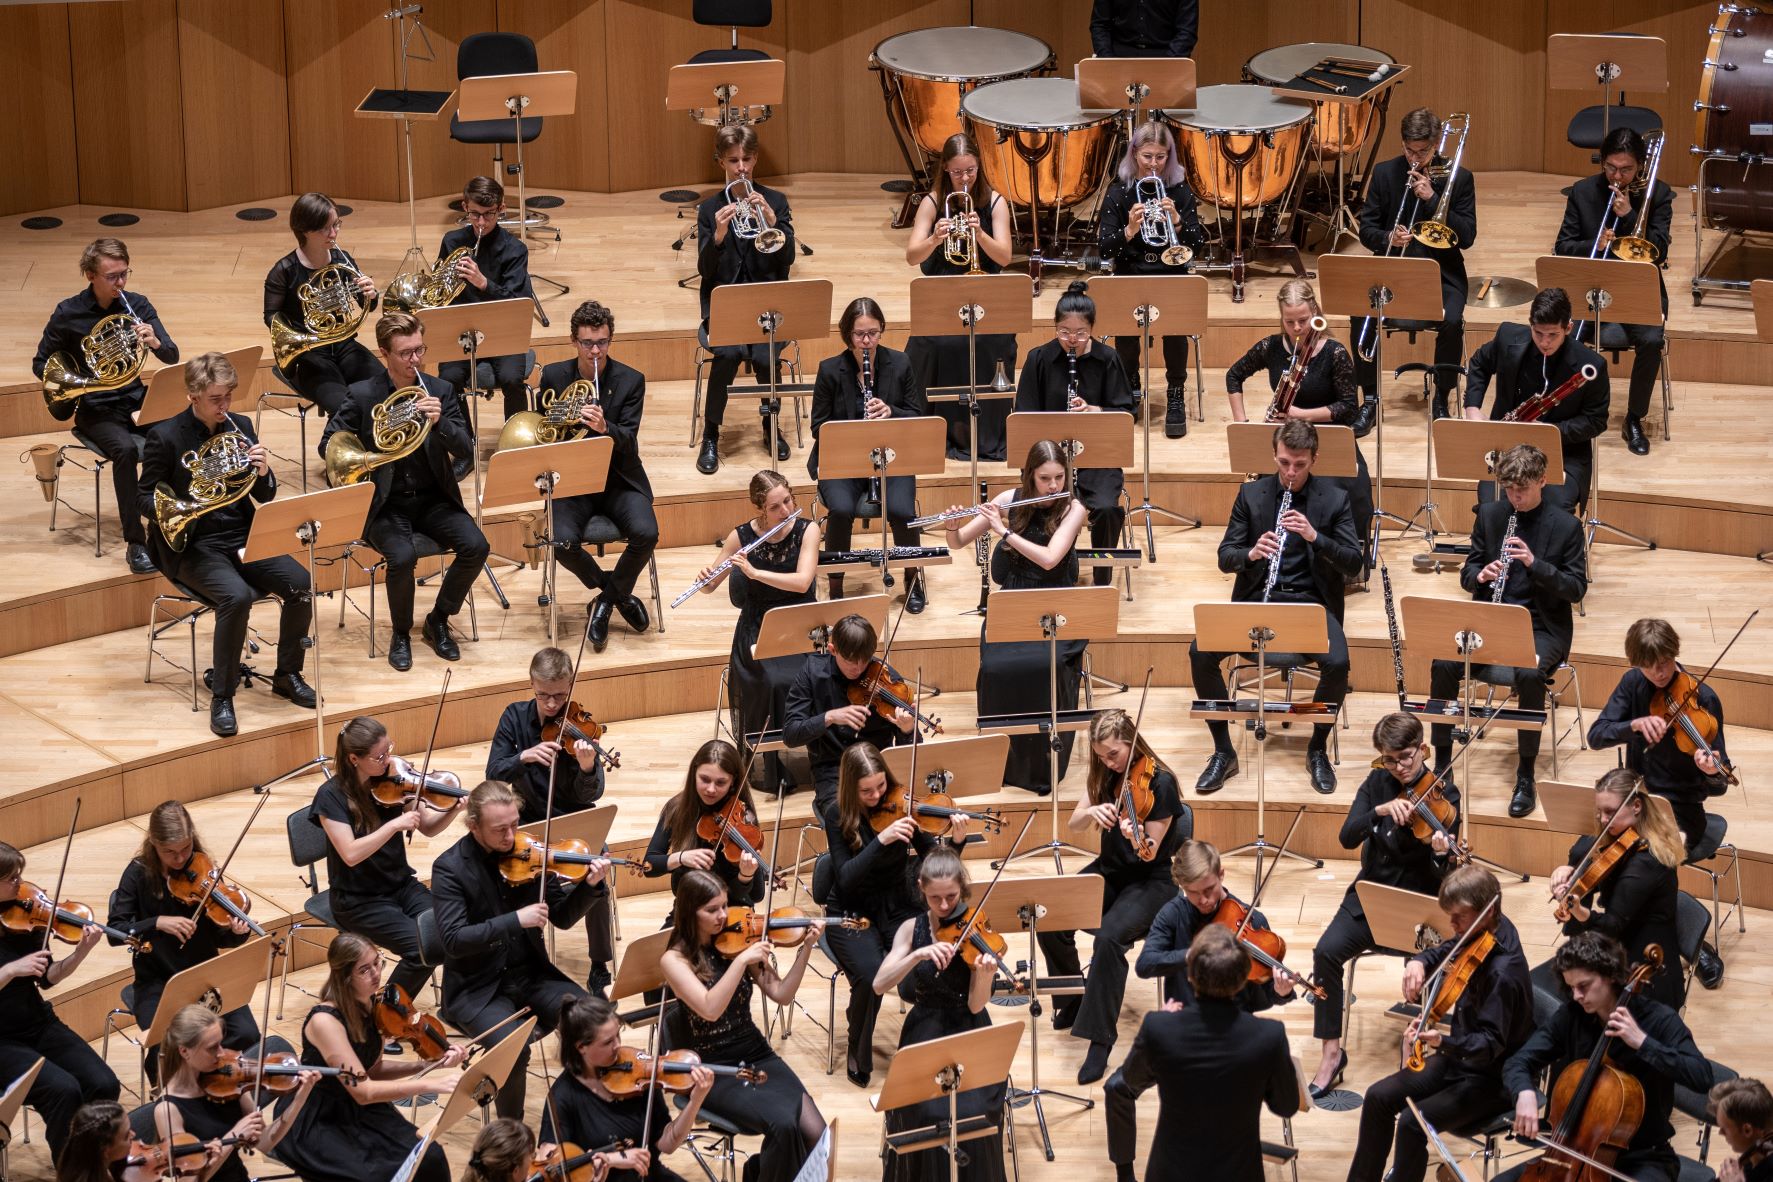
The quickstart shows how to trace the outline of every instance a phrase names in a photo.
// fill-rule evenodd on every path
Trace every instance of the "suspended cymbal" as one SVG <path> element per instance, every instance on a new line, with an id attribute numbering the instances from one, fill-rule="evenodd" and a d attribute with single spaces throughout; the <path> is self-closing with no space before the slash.
<path id="1" fill-rule="evenodd" d="M 1468 307 L 1502 308 L 1525 304 L 1532 300 L 1537 291 L 1534 283 L 1506 276 L 1477 276 L 1470 281 L 1469 292 L 1466 303 Z"/>

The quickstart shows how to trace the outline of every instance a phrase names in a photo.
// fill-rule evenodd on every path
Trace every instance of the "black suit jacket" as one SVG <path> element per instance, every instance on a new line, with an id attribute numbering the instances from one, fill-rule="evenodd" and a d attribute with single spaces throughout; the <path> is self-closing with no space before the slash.
<path id="1" fill-rule="evenodd" d="M 472 834 L 466 834 L 434 861 L 431 887 L 437 923 L 445 954 L 442 1013 L 457 1026 L 470 1022 L 499 993 L 502 978 L 527 961 L 538 966 L 543 977 L 569 981 L 549 960 L 541 928 L 521 928 L 515 911 L 537 900 L 534 882 L 520 886 L 507 885 L 496 873 L 497 857 L 484 851 Z M 550 874 L 547 890 L 550 923 L 563 930 L 576 926 L 605 895 L 605 885 L 581 883 L 569 887 L 564 880 Z"/>
<path id="2" fill-rule="evenodd" d="M 435 376 L 420 373 L 421 384 L 442 403 L 441 417 L 431 428 L 417 454 L 429 465 L 435 482 L 447 501 L 459 508 L 465 507 L 453 469 L 454 459 L 473 457 L 474 451 L 467 411 L 453 384 Z M 394 391 L 386 370 L 381 375 L 349 386 L 346 400 L 329 419 L 318 449 L 323 458 L 332 435 L 340 430 L 352 432 L 368 447 L 373 410 Z M 375 491 L 369 515 L 372 519 L 383 508 L 393 486 L 395 464 L 383 464 L 370 475 Z"/>
<path id="3" fill-rule="evenodd" d="M 1199 0 L 1093 0 L 1090 33 L 1093 54 L 1100 57 L 1190 56 L 1197 42 Z"/>
<path id="4" fill-rule="evenodd" d="M 860 383 L 860 364 L 847 347 L 843 352 L 820 363 L 814 386 L 812 406 L 812 429 L 815 439 L 808 461 L 808 472 L 814 479 L 818 478 L 819 431 L 826 422 L 834 420 L 859 420 L 865 418 Z M 920 417 L 928 414 L 927 400 L 905 353 L 882 346 L 875 349 L 871 365 L 875 397 L 887 403 L 893 417 Z"/>
<path id="5" fill-rule="evenodd" d="M 1548 373 L 1548 389 L 1554 389 L 1585 364 L 1594 366 L 1598 375 L 1538 420 L 1557 425 L 1566 457 L 1587 458 L 1593 454 L 1590 441 L 1607 430 L 1610 389 L 1607 361 L 1600 354 L 1571 338 L 1551 361 Z M 1481 407 L 1493 375 L 1498 391 L 1490 412 L 1491 420 L 1500 420 L 1523 401 L 1518 388 L 1519 369 L 1529 350 L 1536 350 L 1529 327 L 1507 323 L 1498 326 L 1495 337 L 1477 350 L 1468 361 L 1465 407 Z"/>
<path id="6" fill-rule="evenodd" d="M 697 232 L 701 314 L 705 320 L 709 316 L 712 292 L 718 286 L 731 283 L 787 280 L 795 256 L 796 246 L 791 214 L 786 197 L 780 192 L 754 182 L 755 191 L 764 198 L 776 217 L 776 228 L 784 232 L 786 240 L 781 249 L 767 254 L 758 252 L 750 242 L 729 231 L 724 243 L 715 246 L 715 213 L 728 202 L 724 192 L 717 193 L 702 202 L 698 209 Z"/>
<path id="7" fill-rule="evenodd" d="M 1441 183 L 1436 183 L 1434 200 L 1419 202 L 1412 196 L 1405 200 L 1405 182 L 1409 171 L 1407 159 L 1401 155 L 1374 166 L 1360 220 L 1360 240 L 1374 255 L 1385 255 L 1393 226 L 1402 224 L 1408 227 L 1433 215 L 1440 197 Z M 1412 239 L 1400 254 L 1405 257 L 1432 258 L 1439 264 L 1444 281 L 1455 281 L 1463 288 L 1467 281 L 1463 250 L 1473 245 L 1477 236 L 1477 215 L 1473 174 L 1463 167 L 1453 178 L 1453 189 L 1446 220 L 1456 235 L 1458 246 L 1445 250 L 1431 249 Z M 1437 156 L 1432 164 L 1444 165 L 1448 162 Z"/>
<path id="8" fill-rule="evenodd" d="M 1354 521 L 1345 492 L 1323 479 L 1313 478 L 1308 482 L 1309 495 L 1305 500 L 1304 514 L 1318 532 L 1318 541 L 1312 544 L 1312 576 L 1317 598 L 1338 621 L 1343 619 L 1345 577 L 1357 574 L 1361 566 L 1361 533 Z M 1220 571 L 1237 574 L 1232 599 L 1243 602 L 1260 600 L 1267 569 L 1267 560 L 1251 563 L 1249 553 L 1258 538 L 1275 527 L 1281 491 L 1279 479 L 1272 473 L 1240 486 L 1218 553 Z M 1305 544 L 1301 540 L 1288 536 L 1287 546 Z"/>
<path id="9" fill-rule="evenodd" d="M 651 497 L 653 493 L 638 450 L 638 435 L 644 410 L 645 378 L 640 371 L 610 358 L 600 379 L 600 399 L 604 413 L 607 432 L 614 443 L 605 490 L 630 489 Z M 581 377 L 576 357 L 544 366 L 539 380 L 538 391 L 562 391 Z"/>
<path id="10" fill-rule="evenodd" d="M 157 567 L 176 579 L 179 566 L 193 550 L 198 538 L 222 529 L 249 530 L 255 513 L 254 502 L 265 503 L 274 499 L 278 487 L 273 470 L 257 479 L 248 496 L 227 507 L 205 515 L 186 530 L 187 543 L 183 551 L 175 551 L 164 542 L 154 510 L 154 489 L 163 482 L 179 500 L 188 499 L 192 474 L 181 462 L 182 455 L 198 447 L 213 434 L 188 407 L 176 415 L 153 425 L 148 432 L 138 484 L 137 510 L 145 521 L 151 523 L 149 541 Z M 254 443 L 258 442 L 250 417 L 229 411 L 230 425 Z"/>
<path id="11" fill-rule="evenodd" d="M 1575 515 L 1543 502 L 1534 514 L 1535 529 L 1516 526 L 1534 553 L 1534 563 L 1524 571 L 1532 589 L 1528 605 L 1535 627 L 1549 633 L 1556 642 L 1560 658 L 1568 654 L 1573 638 L 1573 605 L 1585 596 L 1588 583 L 1581 521 Z M 1477 505 L 1470 550 L 1461 568 L 1461 585 L 1478 601 L 1489 601 L 1494 593 L 1493 585 L 1477 581 L 1484 567 L 1498 558 L 1512 508 L 1506 498 Z"/>
<path id="12" fill-rule="evenodd" d="M 1589 257 L 1604 217 L 1610 214 L 1611 192 L 1603 174 L 1596 174 L 1576 182 L 1571 188 L 1554 249 L 1557 255 Z M 1674 195 L 1671 187 L 1659 180 L 1649 194 L 1650 206 L 1644 234 L 1658 249 L 1659 276 L 1668 263 Z M 1611 225 L 1619 238 L 1631 233 L 1644 206 L 1645 193 L 1633 197 L 1629 214 Z M 1663 297 L 1666 308 L 1666 287 L 1664 283 Z"/>

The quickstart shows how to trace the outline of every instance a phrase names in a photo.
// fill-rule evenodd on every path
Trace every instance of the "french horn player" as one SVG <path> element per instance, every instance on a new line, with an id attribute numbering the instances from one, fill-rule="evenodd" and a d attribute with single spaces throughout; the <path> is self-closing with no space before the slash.
<path id="1" fill-rule="evenodd" d="M 151 522 L 155 563 L 168 578 L 195 593 L 213 609 L 215 620 L 212 660 L 210 727 L 223 738 L 237 733 L 234 699 L 251 608 L 256 599 L 269 594 L 280 601 L 277 658 L 271 693 L 306 709 L 315 706 L 316 693 L 303 679 L 304 645 L 311 619 L 308 572 L 289 555 L 249 562 L 240 561 L 258 503 L 267 503 L 277 495 L 277 483 L 266 447 L 257 438 L 250 417 L 230 410 L 240 377 L 224 353 L 207 352 L 184 364 L 184 381 L 190 406 L 149 429 L 142 465 L 138 511 Z"/>
<path id="2" fill-rule="evenodd" d="M 355 338 L 363 320 L 381 300 L 374 281 L 364 274 L 350 254 L 337 245 L 342 218 L 335 203 L 323 193 L 309 192 L 295 199 L 287 221 L 297 247 L 274 263 L 264 282 L 263 318 L 271 333 L 274 359 L 295 392 L 319 407 L 328 416 L 336 414 L 352 384 L 369 380 L 380 372 L 373 355 Z"/>

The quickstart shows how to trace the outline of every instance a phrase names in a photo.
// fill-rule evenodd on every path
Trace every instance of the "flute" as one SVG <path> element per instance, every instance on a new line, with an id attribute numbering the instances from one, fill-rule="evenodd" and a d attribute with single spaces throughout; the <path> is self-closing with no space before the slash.
<path id="1" fill-rule="evenodd" d="M 740 548 L 732 555 L 720 561 L 703 577 L 699 578 L 671 602 L 671 606 L 674 610 L 694 595 L 715 582 L 733 566 L 735 559 L 741 555 L 747 555 L 756 548 L 771 540 L 791 525 L 801 515 L 801 509 L 797 506 L 790 515 L 760 535 L 752 542 Z"/>
<path id="2" fill-rule="evenodd" d="M 938 524 L 961 520 L 977 515 L 983 511 L 983 504 L 976 506 L 954 509 L 914 519 L 909 524 L 910 528 L 919 529 Z M 1018 500 L 1014 500 L 1000 507 L 1006 512 L 1012 509 L 1064 499 L 1069 499 L 1072 495 L 1068 490 Z"/>

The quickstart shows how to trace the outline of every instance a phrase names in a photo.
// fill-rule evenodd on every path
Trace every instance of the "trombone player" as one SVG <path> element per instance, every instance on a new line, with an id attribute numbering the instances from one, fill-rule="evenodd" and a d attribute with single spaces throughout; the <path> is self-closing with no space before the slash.
<path id="1" fill-rule="evenodd" d="M 1661 131 L 1652 132 L 1653 148 L 1631 127 L 1614 127 L 1601 145 L 1602 171 L 1572 185 L 1554 250 L 1557 255 L 1596 258 L 1612 256 L 1657 264 L 1663 314 L 1667 315 L 1668 297 L 1662 273 L 1668 257 L 1674 196 L 1672 188 L 1657 178 L 1663 143 Z M 1622 435 L 1632 454 L 1647 455 L 1651 446 L 1642 426 L 1659 372 L 1664 343 L 1663 325 L 1605 324 L 1603 336 L 1618 334 L 1635 350 Z M 1576 333 L 1579 339 L 1584 330 L 1579 324 Z"/>
<path id="2" fill-rule="evenodd" d="M 457 291 L 446 303 L 453 305 L 496 300 L 533 298 L 526 244 L 516 235 L 502 228 L 499 220 L 506 206 L 503 186 L 491 177 L 475 176 L 463 185 L 463 225 L 443 235 L 438 251 L 439 261 L 448 261 L 460 249 L 468 252 L 455 260 L 445 280 Z M 505 418 L 528 408 L 527 357 L 522 353 L 479 358 L 492 372 L 492 382 L 503 392 Z M 437 375 L 463 391 L 475 385 L 466 360 L 441 363 Z"/>
<path id="3" fill-rule="evenodd" d="M 240 560 L 257 504 L 274 499 L 278 487 L 265 446 L 258 441 L 250 417 L 230 411 L 240 377 L 224 353 L 206 352 L 182 367 L 190 406 L 149 429 L 142 466 L 138 506 L 141 516 L 153 522 L 152 540 L 156 564 L 169 580 L 196 593 L 216 614 L 212 655 L 210 729 L 221 738 L 238 733 L 233 701 L 252 603 L 266 593 L 281 601 L 276 669 L 271 681 L 272 693 L 307 709 L 316 706 L 316 693 L 302 678 L 312 608 L 306 568 L 286 554 L 247 563 Z"/>

